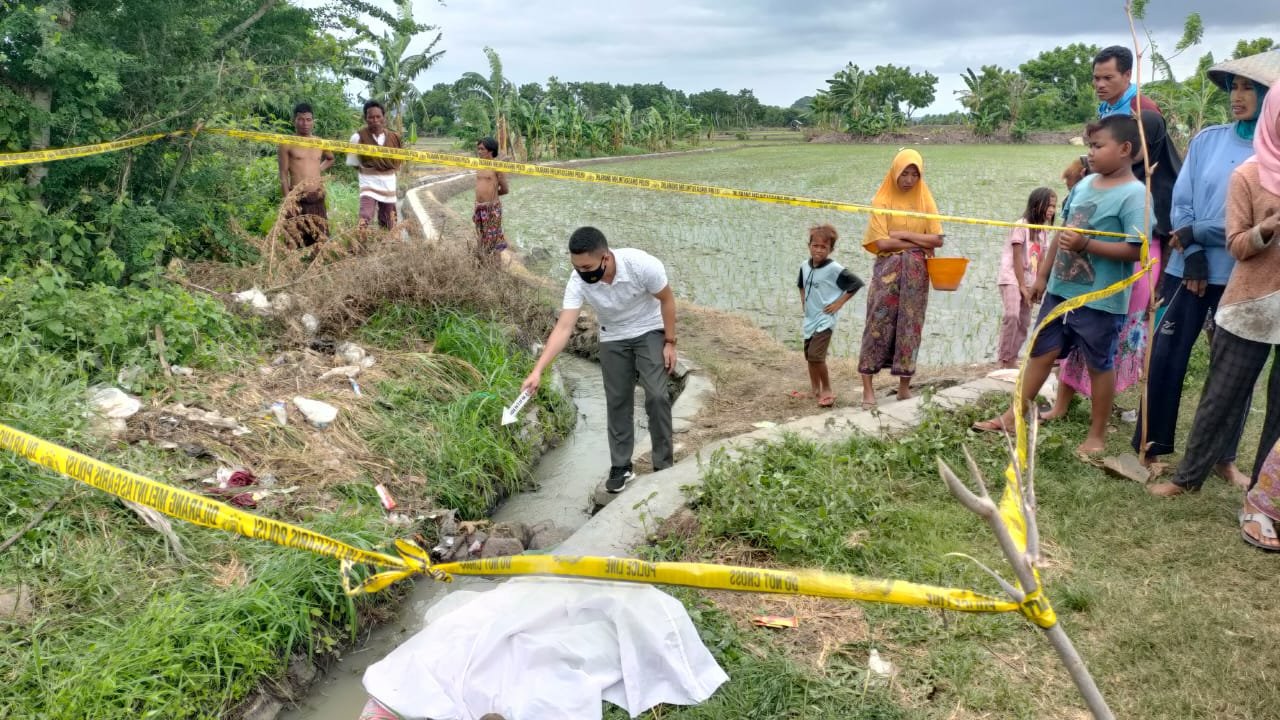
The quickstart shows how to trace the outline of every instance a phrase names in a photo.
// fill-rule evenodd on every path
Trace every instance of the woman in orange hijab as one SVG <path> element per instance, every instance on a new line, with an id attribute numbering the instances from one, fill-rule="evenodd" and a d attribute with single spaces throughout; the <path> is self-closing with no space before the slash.
<path id="1" fill-rule="evenodd" d="M 863 390 L 863 407 L 873 407 L 876 401 L 872 379 L 881 370 L 887 368 L 899 379 L 898 400 L 911 398 L 910 382 L 916 371 L 916 363 L 928 301 L 929 283 L 925 262 L 944 241 L 939 220 L 872 213 L 863 243 L 864 249 L 876 255 L 867 303 L 867 311 L 859 361 Z M 916 150 L 904 149 L 898 152 L 871 205 L 877 208 L 937 214 L 936 204 L 923 178 L 923 159 Z"/>

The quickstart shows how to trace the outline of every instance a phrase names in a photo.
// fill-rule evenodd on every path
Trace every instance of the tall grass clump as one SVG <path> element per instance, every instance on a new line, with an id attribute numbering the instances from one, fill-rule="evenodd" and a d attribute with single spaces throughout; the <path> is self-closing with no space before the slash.
<path id="1" fill-rule="evenodd" d="M 564 433 L 575 419 L 569 400 L 547 390 L 549 417 L 541 417 L 545 430 L 532 429 L 522 424 L 500 427 L 501 410 L 515 398 L 534 359 L 494 320 L 456 311 L 389 306 L 372 317 L 361 333 L 374 342 L 407 346 L 430 343 L 434 352 L 398 356 L 407 367 L 397 368 L 395 377 L 378 384 L 380 425 L 370 433 L 372 449 L 393 461 L 401 470 L 425 479 L 430 496 L 444 507 L 457 509 L 464 518 L 483 518 L 503 497 L 516 492 L 526 483 L 542 442 Z"/>
<path id="2" fill-rule="evenodd" d="M 349 636 L 356 620 L 356 606 L 343 595 L 334 560 L 250 540 L 232 539 L 220 532 L 174 524 L 194 564 L 177 568 L 162 537 L 145 529 L 107 495 L 80 491 L 64 501 L 64 507 L 0 558 L 0 575 L 27 585 L 42 619 L 30 624 L 0 623 L 0 716 L 65 719 L 134 717 L 193 718 L 221 717 L 262 680 L 281 676 L 291 648 L 319 656 Z M 385 532 L 375 515 L 348 510 L 309 522 L 313 528 L 365 547 L 378 546 Z"/>

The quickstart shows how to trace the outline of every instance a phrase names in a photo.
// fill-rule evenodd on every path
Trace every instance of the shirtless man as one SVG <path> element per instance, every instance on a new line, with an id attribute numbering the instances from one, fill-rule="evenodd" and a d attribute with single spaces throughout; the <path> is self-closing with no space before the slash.
<path id="1" fill-rule="evenodd" d="M 298 238 L 302 246 L 310 246 L 327 238 L 328 232 L 325 188 L 322 174 L 334 164 L 333 153 L 324 150 L 281 144 L 278 149 L 278 166 L 282 197 L 287 198 L 296 187 L 296 208 L 286 212 L 286 220 L 295 230 L 291 235 Z M 314 121 L 312 109 L 308 103 L 300 103 L 294 108 L 293 119 L 296 134 L 301 137 L 311 137 Z"/>
<path id="2" fill-rule="evenodd" d="M 477 229 L 478 253 L 482 259 L 497 259 L 508 247 L 502 227 L 502 207 L 499 197 L 508 193 L 509 189 L 505 173 L 484 169 L 476 170 L 475 205 L 473 220 Z M 492 159 L 497 156 L 498 144 L 493 138 L 487 137 L 477 142 L 475 155 L 482 159 Z"/>

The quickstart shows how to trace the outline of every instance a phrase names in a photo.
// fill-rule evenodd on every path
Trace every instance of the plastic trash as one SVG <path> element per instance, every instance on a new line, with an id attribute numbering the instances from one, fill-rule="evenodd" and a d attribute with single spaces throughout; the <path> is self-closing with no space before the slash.
<path id="1" fill-rule="evenodd" d="M 395 510 L 398 505 L 384 484 L 377 484 L 375 489 L 382 504 L 385 510 L 390 511 Z"/>
<path id="2" fill-rule="evenodd" d="M 364 368 L 357 364 L 336 367 L 325 372 L 318 378 L 321 382 L 335 377 L 352 378 L 356 377 L 362 372 Z"/>
<path id="3" fill-rule="evenodd" d="M 301 316 L 300 321 L 304 329 L 308 336 L 313 336 L 319 331 L 319 321 L 315 316 L 309 313 L 306 313 Z"/>
<path id="4" fill-rule="evenodd" d="M 892 676 L 894 672 L 894 667 L 892 663 L 881 658 L 876 648 L 872 648 L 869 655 L 868 664 L 868 668 L 873 679 L 883 682 L 888 681 Z"/>
<path id="5" fill-rule="evenodd" d="M 343 342 L 335 348 L 335 356 L 342 360 L 345 365 L 359 365 L 365 358 L 367 354 L 363 348 L 353 343 L 347 342 Z"/>
<path id="6" fill-rule="evenodd" d="M 268 299 L 256 286 L 247 290 L 233 294 L 232 297 L 235 301 L 249 305 L 256 313 L 264 315 L 269 315 L 272 309 L 272 304 Z"/>
<path id="7" fill-rule="evenodd" d="M 104 417 L 112 419 L 125 419 L 137 413 L 141 408 L 142 404 L 140 400 L 129 395 L 117 388 L 111 387 L 92 388 L 89 400 L 97 412 Z"/>
<path id="8" fill-rule="evenodd" d="M 194 370 L 193 368 L 177 365 L 171 365 L 170 368 L 171 373 L 178 376 L 186 376 L 188 377 L 194 375 Z"/>
<path id="9" fill-rule="evenodd" d="M 283 426 L 287 425 L 288 421 L 287 407 L 283 401 L 276 401 L 272 403 L 270 410 L 279 425 Z"/>
<path id="10" fill-rule="evenodd" d="M 277 315 L 283 315 L 293 308 L 294 302 L 292 296 L 287 293 L 282 292 L 271 298 L 270 304 L 272 312 Z"/>
<path id="11" fill-rule="evenodd" d="M 301 396 L 293 397 L 293 402 L 309 423 L 319 429 L 324 429 L 337 418 L 338 408 L 324 402 L 311 399 Z"/>

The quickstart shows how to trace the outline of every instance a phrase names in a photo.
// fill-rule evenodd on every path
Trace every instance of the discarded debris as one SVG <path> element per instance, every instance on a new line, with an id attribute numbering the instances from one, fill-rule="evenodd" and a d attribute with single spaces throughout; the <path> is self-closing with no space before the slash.
<path id="1" fill-rule="evenodd" d="M 868 660 L 869 678 L 874 681 L 887 682 L 892 676 L 894 672 L 894 667 L 892 663 L 881 658 L 876 648 L 872 648 L 870 652 Z"/>
<path id="2" fill-rule="evenodd" d="M 205 425 L 213 428 L 230 430 L 234 436 L 248 435 L 251 431 L 232 417 L 223 416 L 215 412 L 187 406 L 180 403 L 163 407 L 161 413 L 161 420 L 174 424 L 185 422 Z"/>
<path id="3" fill-rule="evenodd" d="M 758 615 L 751 618 L 752 624 L 759 627 L 776 628 L 774 629 L 794 628 L 798 627 L 798 619 L 795 615 L 790 616 L 768 615 Z"/>
<path id="4" fill-rule="evenodd" d="M 269 315 L 272 309 L 272 305 L 270 301 L 256 286 L 249 289 L 238 293 L 232 294 L 232 298 L 236 301 L 251 306 L 255 313 L 262 315 Z"/>
<path id="5" fill-rule="evenodd" d="M 292 401 L 309 423 L 318 429 L 324 429 L 337 418 L 338 408 L 324 402 L 311 399 L 301 396 L 295 396 Z"/>
<path id="6" fill-rule="evenodd" d="M 365 358 L 367 354 L 363 348 L 353 343 L 347 342 L 342 342 L 335 350 L 335 356 L 341 360 L 346 365 L 359 365 Z"/>
<path id="7" fill-rule="evenodd" d="M 288 425 L 288 416 L 286 404 L 282 401 L 274 401 L 270 407 L 270 411 L 279 425 L 284 426 Z"/>
<path id="8" fill-rule="evenodd" d="M 315 316 L 309 313 L 301 315 L 300 321 L 307 335 L 312 336 L 318 332 L 319 326 L 319 321 Z"/>
<path id="9" fill-rule="evenodd" d="M 143 520 L 149 526 L 163 536 L 176 557 L 184 563 L 189 563 L 189 559 L 185 554 L 181 541 L 174 530 L 169 520 L 161 513 L 151 508 L 126 500 L 121 501 Z"/>
<path id="10" fill-rule="evenodd" d="M 384 484 L 379 483 L 374 487 L 385 510 L 390 511 L 395 510 L 398 505 Z"/>
<path id="11" fill-rule="evenodd" d="M 1142 484 L 1147 483 L 1151 478 L 1151 471 L 1142 465 L 1136 455 L 1128 453 L 1117 456 L 1106 456 L 1102 462 L 1103 468 L 1110 474 Z"/>
<path id="12" fill-rule="evenodd" d="M 129 395 L 116 387 L 98 387 L 90 389 L 90 402 L 101 416 L 113 419 L 125 419 L 137 413 L 141 408 L 142 404 L 140 400 Z"/>
<path id="13" fill-rule="evenodd" d="M 323 381 L 338 377 L 348 379 L 358 376 L 364 369 L 360 364 L 353 364 L 336 367 L 323 373 L 318 379 Z"/>
<path id="14" fill-rule="evenodd" d="M 282 292 L 274 296 L 270 301 L 271 312 L 276 315 L 282 316 L 293 308 L 294 302 L 292 295 Z"/>
<path id="15" fill-rule="evenodd" d="M 174 364 L 170 366 L 170 370 L 174 375 L 190 377 L 194 375 L 194 369 L 192 368 Z"/>

